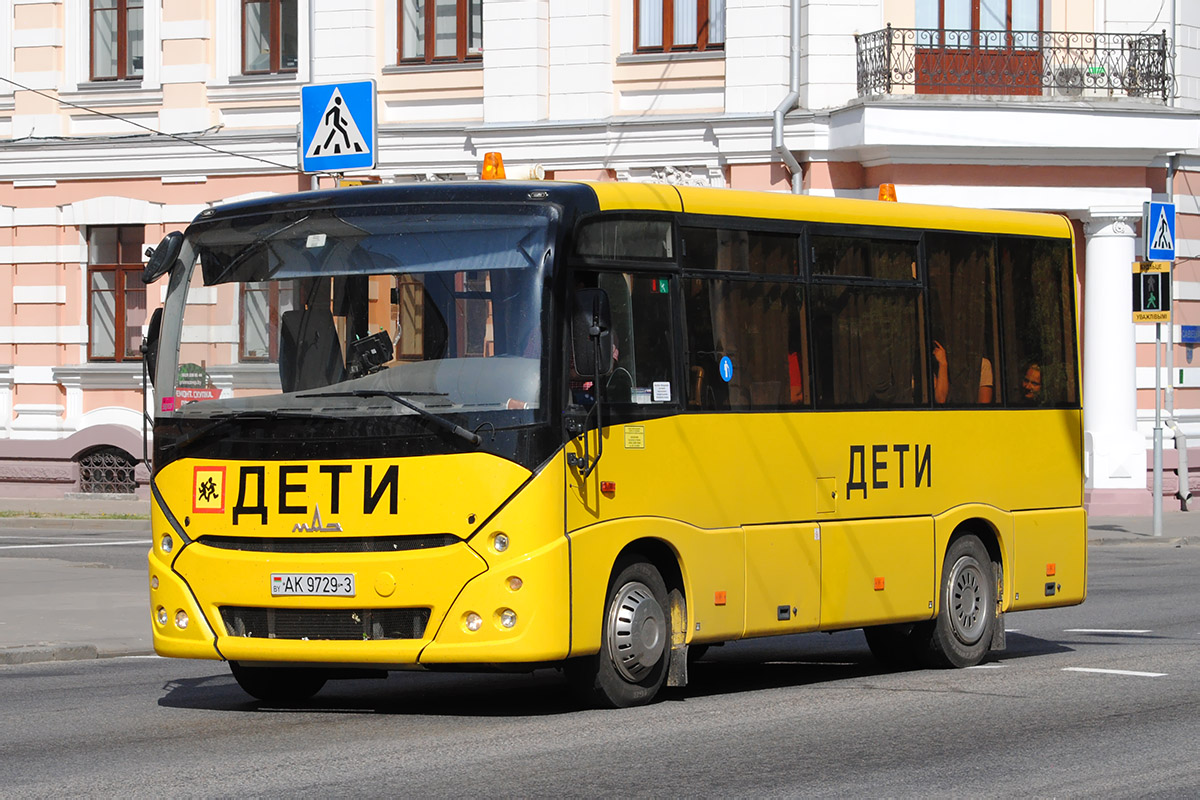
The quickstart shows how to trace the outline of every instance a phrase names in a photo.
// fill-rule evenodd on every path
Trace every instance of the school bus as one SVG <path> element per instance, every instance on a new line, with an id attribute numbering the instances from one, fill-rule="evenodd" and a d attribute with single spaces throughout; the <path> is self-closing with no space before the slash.
<path id="1" fill-rule="evenodd" d="M 164 309 L 152 320 L 146 346 L 155 389 L 150 603 L 155 650 L 164 656 L 225 660 L 247 693 L 269 701 L 308 698 L 330 679 L 384 675 L 390 670 L 526 670 L 553 665 L 592 704 L 621 707 L 650 702 L 664 685 L 686 686 L 689 660 L 710 645 L 751 637 L 863 628 L 870 651 L 886 665 L 973 666 L 1004 644 L 1005 612 L 1082 603 L 1086 595 L 1086 531 L 1072 226 L 1058 216 L 632 183 L 474 181 L 314 191 L 207 208 L 183 233 L 170 233 L 146 265 L 147 282 L 167 276 Z"/>

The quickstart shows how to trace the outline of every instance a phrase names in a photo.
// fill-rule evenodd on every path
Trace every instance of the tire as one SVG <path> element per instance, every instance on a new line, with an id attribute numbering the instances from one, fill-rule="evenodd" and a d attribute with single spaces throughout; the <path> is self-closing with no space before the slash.
<path id="1" fill-rule="evenodd" d="M 589 705 L 612 708 L 625 708 L 650 703 L 664 684 L 670 657 L 672 636 L 670 612 L 665 584 L 659 572 L 648 563 L 637 561 L 620 566 L 616 576 L 610 583 L 602 626 L 601 649 L 595 656 L 574 659 L 566 664 L 566 673 L 577 694 Z"/>
<path id="2" fill-rule="evenodd" d="M 324 674 L 318 670 L 299 668 L 282 668 L 246 667 L 236 662 L 230 662 L 231 671 L 239 686 L 248 694 L 262 701 L 281 703 L 297 702 L 309 699 L 323 687 L 327 680 Z"/>
<path id="3" fill-rule="evenodd" d="M 901 623 L 868 627 L 863 629 L 868 646 L 875 659 L 886 669 L 894 671 L 909 670 L 919 666 L 918 652 L 921 646 L 920 623 Z"/>
<path id="4" fill-rule="evenodd" d="M 923 660 L 931 666 L 964 668 L 980 663 L 990 649 L 996 618 L 996 594 L 995 577 L 990 556 L 981 541 L 975 535 L 967 535 L 953 541 L 947 551 L 942 571 L 939 611 L 922 654 Z"/>

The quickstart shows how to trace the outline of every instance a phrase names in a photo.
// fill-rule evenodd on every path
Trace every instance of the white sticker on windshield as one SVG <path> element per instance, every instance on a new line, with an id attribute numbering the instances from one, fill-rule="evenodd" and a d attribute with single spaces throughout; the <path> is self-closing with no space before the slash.
<path id="1" fill-rule="evenodd" d="M 671 402 L 671 387 L 670 383 L 666 381 L 660 382 L 652 382 L 653 402 Z"/>
<path id="2" fill-rule="evenodd" d="M 308 235 L 306 242 L 306 247 L 310 249 L 319 248 L 324 246 L 326 241 L 326 234 L 322 233 L 316 233 Z"/>

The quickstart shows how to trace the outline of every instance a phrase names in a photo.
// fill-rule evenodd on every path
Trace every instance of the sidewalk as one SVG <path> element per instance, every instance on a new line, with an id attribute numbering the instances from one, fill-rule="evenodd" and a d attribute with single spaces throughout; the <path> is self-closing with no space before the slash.
<path id="1" fill-rule="evenodd" d="M 52 558 L 0 557 L 0 665 L 62 660 L 88 659 L 152 653 L 151 624 L 146 571 L 70 562 Z M 94 515 L 148 514 L 149 502 L 113 500 L 0 500 L 0 513 L 23 511 L 46 514 L 90 514 L 93 518 L 36 517 L 16 516 L 0 517 L 0 534 L 6 529 L 84 527 L 149 528 L 149 520 L 98 518 Z M 1152 517 L 1102 517 L 1089 520 L 1088 540 L 1090 547 L 1137 543 L 1149 546 L 1200 542 L 1200 513 L 1171 512 L 1163 514 L 1163 537 L 1152 537 Z"/>

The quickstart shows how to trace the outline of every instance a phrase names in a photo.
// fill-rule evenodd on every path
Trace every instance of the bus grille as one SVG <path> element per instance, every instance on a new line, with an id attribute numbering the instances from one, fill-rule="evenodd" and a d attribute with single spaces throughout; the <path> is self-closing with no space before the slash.
<path id="1" fill-rule="evenodd" d="M 260 552 L 293 553 L 344 553 L 397 552 L 449 546 L 462 541 L 452 534 L 430 534 L 424 535 L 364 537 L 315 537 L 293 538 L 206 535 L 198 537 L 197 542 L 210 547 L 232 550 Z"/>
<path id="2" fill-rule="evenodd" d="M 427 608 L 308 610 L 225 606 L 220 609 L 229 636 L 252 638 L 307 640 L 336 640 L 340 641 L 418 639 L 423 637 L 430 613 Z"/>

